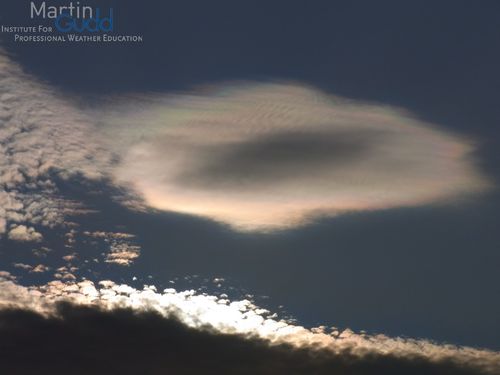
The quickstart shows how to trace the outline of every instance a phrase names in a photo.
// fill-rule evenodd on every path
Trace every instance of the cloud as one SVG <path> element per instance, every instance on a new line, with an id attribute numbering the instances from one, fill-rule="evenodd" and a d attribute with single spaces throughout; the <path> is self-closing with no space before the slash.
<path id="1" fill-rule="evenodd" d="M 107 241 L 119 239 L 119 240 L 128 239 L 130 239 L 136 237 L 132 234 L 120 232 L 112 232 L 96 231 L 92 232 L 88 231 L 84 231 L 83 234 L 87 236 L 95 238 L 99 238 L 107 240 Z"/>
<path id="2" fill-rule="evenodd" d="M 7 280 L 15 281 L 17 278 L 16 276 L 11 274 L 10 272 L 6 271 L 1 271 L 0 269 L 0 282 Z M 10 288 L 10 284 L 5 284 L 8 285 Z"/>
<path id="3" fill-rule="evenodd" d="M 6 218 L 0 217 L 0 235 L 5 233 L 6 232 L 6 228 L 7 222 L 5 219 Z"/>
<path id="4" fill-rule="evenodd" d="M 271 230 L 302 225 L 322 216 L 333 216 L 348 212 L 442 203 L 485 189 L 490 184 L 475 165 L 473 142 L 415 118 L 412 114 L 386 106 L 355 102 L 327 95 L 311 87 L 293 83 L 235 83 L 177 94 L 103 99 L 98 106 L 84 106 L 78 98 L 63 97 L 50 87 L 22 71 L 23 70 L 0 50 L 0 235 L 12 224 L 50 227 L 66 225 L 65 216 L 88 212 L 79 203 L 63 199 L 56 184 L 58 180 L 77 176 L 112 184 L 123 193 L 118 199 L 129 208 L 153 208 L 207 217 L 243 230 Z"/>
<path id="5" fill-rule="evenodd" d="M 8 227 L 14 224 L 20 224 L 7 236 L 12 240 L 41 240 L 33 230 L 33 226 L 55 227 L 64 224 L 65 215 L 83 213 L 79 203 L 66 200 L 61 197 L 54 178 L 65 179 L 78 175 L 93 179 L 104 177 L 111 155 L 99 146 L 91 120 L 68 98 L 62 98 L 50 87 L 27 74 L 0 49 L 0 235 L 6 232 Z"/>
<path id="6" fill-rule="evenodd" d="M 43 258 L 47 257 L 47 253 L 48 254 L 52 251 L 51 249 L 44 246 L 39 247 L 41 248 L 36 249 L 32 249 L 32 252 L 35 257 L 39 258 Z"/>
<path id="7" fill-rule="evenodd" d="M 16 269 L 17 268 L 30 271 L 33 267 L 30 265 L 23 263 L 13 263 L 13 265 Z"/>
<path id="8" fill-rule="evenodd" d="M 93 231 L 95 232 L 84 231 L 83 234 L 90 237 L 104 241 L 109 248 L 109 252 L 105 255 L 105 263 L 112 263 L 123 266 L 128 266 L 133 263 L 134 260 L 140 256 L 141 247 L 131 242 L 131 241 L 135 236 L 129 233 L 115 232 Z"/>
<path id="9" fill-rule="evenodd" d="M 119 109 L 104 111 L 102 118 L 106 131 L 114 135 L 115 152 L 120 156 L 120 162 L 113 172 L 116 182 L 133 187 L 150 207 L 208 217 L 243 230 L 263 230 L 284 228 L 304 224 L 320 216 L 333 216 L 347 212 L 372 210 L 440 203 L 460 198 L 468 193 L 483 191 L 489 183 L 479 171 L 472 155 L 475 149 L 473 142 L 415 118 L 412 114 L 385 106 L 355 102 L 327 95 L 312 88 L 294 84 L 246 84 L 224 86 L 190 94 L 143 99 L 116 105 Z"/>
<path id="10" fill-rule="evenodd" d="M 69 254 L 71 255 L 66 255 L 62 257 L 62 259 L 68 262 L 70 262 L 76 259 L 77 257 L 77 255 L 75 254 Z"/>
<path id="11" fill-rule="evenodd" d="M 90 373 L 119 372 L 124 374 L 142 372 L 161 373 L 168 369 L 175 372 L 197 373 L 199 369 L 218 371 L 225 373 L 287 373 L 426 374 L 494 374 L 499 370 L 500 353 L 484 350 L 436 344 L 428 341 L 386 337 L 382 335 L 357 334 L 349 330 L 328 333 L 323 327 L 311 330 L 277 318 L 248 300 L 230 301 L 226 298 L 198 294 L 193 291 L 178 292 L 172 289 L 159 293 L 152 285 L 140 290 L 110 281 L 102 281 L 97 288 L 91 281 L 69 282 L 53 281 L 44 286 L 27 288 L 6 279 L 0 282 L 0 305 L 1 365 L 8 373 L 12 366 L 36 366 L 37 371 L 57 374 L 61 371 L 69 372 L 65 360 L 76 369 L 87 369 Z M 25 361 L 21 357 L 32 358 Z M 88 361 L 89 356 L 95 360 Z"/>
<path id="12" fill-rule="evenodd" d="M 132 245 L 124 242 L 125 243 L 113 243 L 110 248 L 110 252 L 106 256 L 105 262 L 109 263 L 113 263 L 126 266 L 130 265 L 134 260 L 140 256 L 140 247 L 136 245 Z"/>
<path id="13" fill-rule="evenodd" d="M 33 268 L 31 272 L 36 273 L 42 273 L 46 272 L 50 270 L 50 267 L 47 266 L 42 264 L 39 264 Z"/>
<path id="14" fill-rule="evenodd" d="M 30 227 L 26 227 L 25 225 L 14 226 L 8 233 L 8 238 L 12 240 L 26 242 L 39 242 L 44 238 L 40 233 L 36 232 L 34 228 Z"/>
<path id="15" fill-rule="evenodd" d="M 312 347 L 298 348 L 283 343 L 271 345 L 268 341 L 258 338 L 250 338 L 239 335 L 221 334 L 210 329 L 198 330 L 189 328 L 173 317 L 167 318 L 153 312 L 141 312 L 120 308 L 111 310 L 63 304 L 58 306 L 57 315 L 49 317 L 25 310 L 0 310 L 0 366 L 5 373 L 48 373 L 52 374 L 83 373 L 102 374 L 117 373 L 125 375 L 142 373 L 153 374 L 175 373 L 180 374 L 214 373 L 231 374 L 355 374 L 361 375 L 388 374 L 426 375 L 449 374 L 460 375 L 487 374 L 484 370 L 468 364 L 459 365 L 451 360 L 433 361 L 422 356 L 402 357 L 391 354 L 372 354 L 360 357 L 347 350 L 338 354 Z"/>
<path id="16" fill-rule="evenodd" d="M 149 207 L 204 216 L 244 230 L 264 230 L 300 225 L 322 215 L 335 215 L 354 210 L 369 210 L 435 203 L 483 190 L 488 184 L 474 164 L 474 143 L 417 120 L 409 114 L 390 108 L 342 100 L 297 84 L 240 84 L 189 94 L 119 100 L 116 106 L 91 111 L 81 108 L 73 98 L 62 98 L 56 91 L 23 72 L 21 68 L 0 52 L 0 234 L 17 241 L 41 241 L 40 227 L 70 226 L 65 216 L 87 212 L 80 203 L 62 198 L 57 181 L 74 177 L 110 182 L 126 192 L 120 201 L 130 207 Z M 28 351 L 51 349 L 42 345 L 27 345 L 24 339 L 35 344 L 49 324 L 51 345 L 65 358 L 86 354 L 86 336 L 64 336 L 73 330 L 76 315 L 103 339 L 113 338 L 135 322 L 154 321 L 159 332 L 173 340 L 171 332 L 160 325 L 174 323 L 197 337 L 191 342 L 210 353 L 211 344 L 199 345 L 203 333 L 216 340 L 227 336 L 236 345 L 222 346 L 221 353 L 242 346 L 236 369 L 247 355 L 270 360 L 258 363 L 255 372 L 270 367 L 275 372 L 304 368 L 306 373 L 322 371 L 321 361 L 308 362 L 306 354 L 318 349 L 350 371 L 362 373 L 357 366 L 383 369 L 384 360 L 410 367 L 394 367 L 394 373 L 411 373 L 413 364 L 445 372 L 494 373 L 498 366 L 498 352 L 442 345 L 426 341 L 360 334 L 348 330 L 327 332 L 322 329 L 309 330 L 278 318 L 248 300 L 231 301 L 226 298 L 170 289 L 158 293 L 154 287 L 139 289 L 105 280 L 97 286 L 89 281 L 77 281 L 72 264 L 57 269 L 56 280 L 41 286 L 24 287 L 15 283 L 16 276 L 0 270 L 0 329 L 2 333 L 0 368 L 12 373 L 16 353 L 40 360 L 38 365 L 57 372 L 47 352 L 39 356 Z M 127 265 L 140 254 L 127 233 L 95 231 L 87 235 L 110 245 L 104 261 Z M 124 328 L 105 335 L 98 321 L 115 318 L 126 315 Z M 141 337 L 131 335 L 138 347 L 112 342 L 119 354 L 150 347 Z M 163 352 L 141 357 L 136 363 L 165 366 Z M 71 229 L 64 238 L 67 248 L 76 247 L 76 231 Z M 84 361 L 77 364 L 103 363 L 114 354 L 100 349 L 93 354 L 104 356 L 102 361 Z M 132 353 L 119 357 L 126 369 L 132 369 Z M 275 357 L 274 349 L 286 346 L 281 354 L 290 357 Z M 69 351 L 68 341 L 81 345 Z M 245 346 L 261 348 L 257 355 Z M 16 365 L 30 365 L 31 361 L 16 361 Z M 46 271 L 46 266 L 40 265 L 31 270 Z M 74 251 L 63 260 L 73 262 Z M 66 309 L 60 310 L 60 302 L 70 303 Z M 170 361 L 176 369 L 183 364 Z"/>

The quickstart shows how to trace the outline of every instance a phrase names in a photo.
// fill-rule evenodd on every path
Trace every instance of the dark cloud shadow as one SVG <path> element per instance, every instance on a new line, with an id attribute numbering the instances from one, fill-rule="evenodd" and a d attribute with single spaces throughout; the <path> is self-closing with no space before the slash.
<path id="1" fill-rule="evenodd" d="M 317 130 L 295 131 L 272 134 L 245 141 L 206 147 L 199 149 L 198 165 L 189 165 L 177 178 L 177 182 L 182 186 L 189 186 L 215 188 L 222 188 L 247 186 L 256 188 L 276 184 L 285 180 L 294 180 L 299 176 L 322 176 L 337 165 L 345 166 L 368 157 L 373 144 L 377 142 L 378 137 L 383 137 L 383 131 L 336 131 L 330 132 Z"/>
<path id="2" fill-rule="evenodd" d="M 24 310 L 0 310 L 0 369 L 1 373 L 26 375 L 37 374 L 83 374 L 124 374 L 299 374 L 414 375 L 479 375 L 484 371 L 467 365 L 457 365 L 452 359 L 436 362 L 417 356 L 405 358 L 390 354 L 382 355 L 368 353 L 360 358 L 347 351 L 336 355 L 314 348 L 295 349 L 288 345 L 270 345 L 264 340 L 233 335 L 219 334 L 208 329 L 196 330 L 188 328 L 172 318 L 166 319 L 154 313 L 140 312 L 124 309 L 105 311 L 96 308 L 76 306 L 64 303 L 59 305 L 57 317 L 46 318 L 36 313 Z"/>

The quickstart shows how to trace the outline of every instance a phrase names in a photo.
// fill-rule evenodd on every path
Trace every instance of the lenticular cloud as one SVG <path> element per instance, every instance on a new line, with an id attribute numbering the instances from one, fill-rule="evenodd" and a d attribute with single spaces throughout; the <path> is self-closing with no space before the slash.
<path id="1" fill-rule="evenodd" d="M 77 106 L 74 101 L 64 99 L 51 88 L 25 73 L 8 57 L 0 55 L 0 133 L 1 137 L 0 188 L 0 234 L 14 229 L 16 225 L 33 226 L 53 226 L 65 221 L 57 189 L 50 177 L 55 171 L 64 178 L 76 174 L 91 179 L 105 179 L 132 193 L 124 203 L 144 204 L 153 208 L 201 216 L 225 223 L 239 230 L 271 230 L 302 225 L 320 216 L 335 216 L 346 212 L 384 209 L 446 202 L 486 188 L 489 182 L 478 171 L 473 158 L 474 144 L 468 140 L 416 119 L 411 114 L 388 107 L 350 101 L 327 95 L 311 87 L 289 83 L 248 83 L 228 84 L 183 94 L 138 96 L 118 99 L 90 109 Z M 40 240 L 39 233 L 33 235 L 22 239 Z"/>
<path id="2" fill-rule="evenodd" d="M 334 216 L 345 212 L 372 210 L 437 203 L 458 198 L 464 194 L 484 189 L 488 184 L 477 170 L 471 156 L 475 146 L 465 139 L 418 120 L 408 113 L 388 107 L 354 102 L 326 95 L 312 88 L 294 84 L 261 84 L 245 83 L 229 85 L 183 95 L 142 99 L 118 105 L 118 110 L 102 115 L 114 142 L 119 131 L 122 138 L 117 151 L 121 156 L 121 162 L 114 172 L 115 181 L 133 187 L 150 207 L 208 217 L 242 230 L 270 230 L 300 225 L 320 216 Z"/>

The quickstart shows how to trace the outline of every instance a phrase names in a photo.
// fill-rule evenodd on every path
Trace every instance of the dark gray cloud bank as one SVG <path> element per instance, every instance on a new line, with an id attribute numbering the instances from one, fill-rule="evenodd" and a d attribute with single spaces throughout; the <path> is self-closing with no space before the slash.
<path id="1" fill-rule="evenodd" d="M 66 373 L 85 374 L 118 373 L 122 374 L 209 373 L 330 374 L 496 374 L 499 368 L 499 353 L 488 350 L 434 343 L 430 341 L 353 332 L 349 329 L 341 330 L 322 326 L 309 329 L 279 317 L 247 300 L 230 300 L 225 296 L 215 296 L 188 290 L 180 292 L 170 288 L 160 292 L 153 286 L 136 289 L 128 285 L 105 280 L 95 284 L 90 281 L 53 281 L 38 287 L 24 287 L 15 283 L 15 277 L 4 272 L 0 277 L 0 370 L 22 374 L 59 374 Z"/>
<path id="2" fill-rule="evenodd" d="M 161 374 L 346 374 L 359 375 L 391 374 L 422 375 L 459 375 L 488 374 L 483 368 L 465 364 L 458 364 L 451 358 L 434 361 L 419 355 L 400 357 L 390 354 L 367 353 L 363 356 L 354 355 L 348 350 L 335 354 L 323 349 L 311 347 L 298 348 L 285 344 L 271 345 L 263 339 L 218 333 L 208 328 L 202 329 L 188 328 L 174 318 L 167 318 L 152 312 L 139 312 L 129 309 L 104 310 L 96 307 L 80 306 L 64 303 L 58 306 L 56 315 L 47 317 L 30 310 L 8 309 L 0 310 L 0 372 L 7 374 Z"/>

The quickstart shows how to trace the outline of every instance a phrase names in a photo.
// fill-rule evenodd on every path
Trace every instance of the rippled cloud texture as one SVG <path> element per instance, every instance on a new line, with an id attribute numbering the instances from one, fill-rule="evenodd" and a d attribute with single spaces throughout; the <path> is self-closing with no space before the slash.
<path id="1" fill-rule="evenodd" d="M 92 120 L 69 101 L 61 97 L 51 88 L 27 74 L 0 49 L 0 236 L 5 235 L 12 240 L 38 242 L 42 240 L 42 236 L 36 228 L 50 228 L 65 225 L 65 215 L 83 212 L 79 203 L 62 199 L 54 180 L 55 175 L 64 178 L 77 175 L 93 179 L 103 178 L 107 173 L 111 158 L 111 153 L 101 147 Z"/>
<path id="2" fill-rule="evenodd" d="M 135 195 L 135 200 L 153 208 L 208 217 L 242 230 L 272 230 L 304 224 L 319 216 L 334 216 L 345 212 L 372 210 L 446 202 L 488 187 L 488 182 L 477 169 L 473 158 L 474 144 L 465 139 L 413 118 L 410 114 L 383 106 L 353 102 L 327 95 L 312 88 L 296 84 L 268 84 L 243 83 L 204 88 L 188 94 L 138 96 L 108 100 L 98 108 L 83 108 L 74 104 L 79 100 L 63 98 L 51 88 L 26 74 L 6 56 L 0 57 L 0 155 L 0 234 L 12 231 L 11 238 L 29 241 L 40 241 L 41 237 L 34 226 L 51 226 L 63 224 L 65 212 L 76 213 L 80 208 L 76 203 L 62 200 L 51 177 L 56 173 L 63 178 L 77 175 L 92 179 L 106 179 Z"/>
<path id="3" fill-rule="evenodd" d="M 318 216 L 334 216 L 345 212 L 383 209 L 445 202 L 485 188 L 488 184 L 476 168 L 472 155 L 475 146 L 465 139 L 418 120 L 409 113 L 386 107 L 349 101 L 324 94 L 312 88 L 294 84 L 263 84 L 243 83 L 202 90 L 194 94 L 152 99 L 142 98 L 142 105 L 123 104 L 103 118 L 111 134 L 117 134 L 128 125 L 128 131 L 121 134 L 121 162 L 114 172 L 115 179 L 134 188 L 150 207 L 208 217 L 243 230 L 271 230 L 304 224 Z"/>

